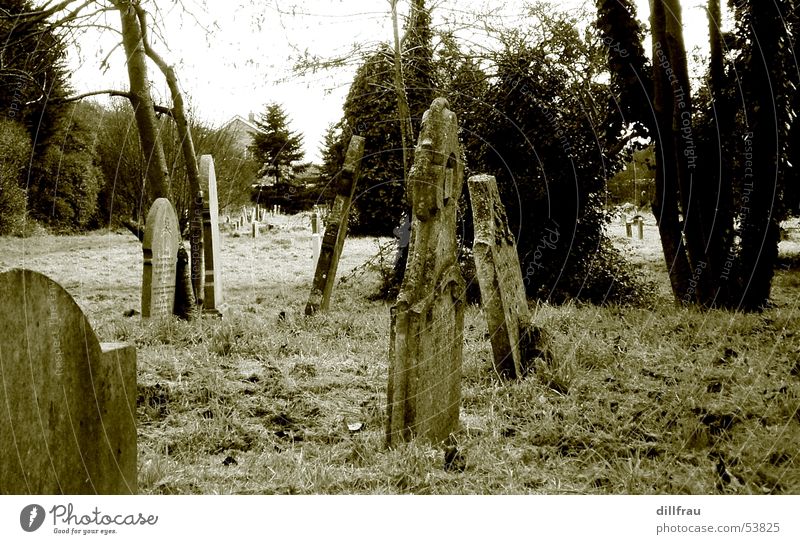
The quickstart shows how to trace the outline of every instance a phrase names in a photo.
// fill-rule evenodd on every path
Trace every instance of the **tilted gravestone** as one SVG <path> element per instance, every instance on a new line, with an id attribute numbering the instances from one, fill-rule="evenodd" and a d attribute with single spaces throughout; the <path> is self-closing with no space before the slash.
<path id="1" fill-rule="evenodd" d="M 171 202 L 165 198 L 159 198 L 153 204 L 147 216 L 143 244 L 142 318 L 158 317 L 172 316 L 174 307 L 177 258 L 180 236 L 177 217 Z"/>
<path id="2" fill-rule="evenodd" d="M 144 256 L 144 267 L 142 277 L 142 318 L 171 316 L 175 305 L 175 277 L 180 239 L 177 216 L 171 202 L 165 198 L 159 198 L 153 203 L 147 216 L 142 244 L 142 252 Z"/>
<path id="3" fill-rule="evenodd" d="M 28 270 L 15 269 L 0 274 L 0 330 L 0 380 L 0 435 L 4 444 L 0 448 L 0 494 L 48 495 L 63 494 L 124 494 L 137 493 L 136 371 L 136 350 L 125 344 L 101 344 L 78 305 L 62 287 L 42 274 Z"/>
<path id="4" fill-rule="evenodd" d="M 483 306 L 493 352 L 495 371 L 503 378 L 523 377 L 527 371 L 528 363 L 525 359 L 531 320 L 524 287 L 521 269 L 513 235 L 509 229 L 505 210 L 500 198 L 494 176 L 478 175 L 469 178 L 468 185 L 472 207 L 474 227 L 473 253 Z"/>
<path id="5" fill-rule="evenodd" d="M 464 311 L 464 285 L 457 259 L 456 232 L 456 209 L 463 182 L 463 165 L 457 135 L 458 129 L 456 116 L 448 108 L 448 101 L 438 97 L 424 114 L 413 166 L 409 174 L 409 193 L 412 204 L 411 239 L 404 277 L 396 303 L 392 308 L 389 356 L 389 375 L 387 396 L 388 412 L 386 439 L 388 445 L 418 437 L 434 443 L 445 441 L 458 429 Z"/>
<path id="6" fill-rule="evenodd" d="M 360 171 L 360 164 L 364 151 L 365 141 L 363 137 L 353 135 L 351 139 L 345 159 L 344 164 L 336 189 L 336 193 L 332 209 L 329 215 L 322 241 L 319 256 L 316 261 L 316 268 L 311 291 L 305 310 L 305 315 L 312 315 L 319 310 L 327 310 L 329 304 L 341 253 L 345 239 L 350 208 Z"/>
<path id="7" fill-rule="evenodd" d="M 205 196 L 203 204 L 203 237 L 204 259 L 204 285 L 203 314 L 214 315 L 220 316 L 223 303 L 223 286 L 221 268 L 221 244 L 218 217 L 218 205 L 217 186 L 213 159 L 211 155 L 201 155 L 199 163 L 201 188 Z"/>

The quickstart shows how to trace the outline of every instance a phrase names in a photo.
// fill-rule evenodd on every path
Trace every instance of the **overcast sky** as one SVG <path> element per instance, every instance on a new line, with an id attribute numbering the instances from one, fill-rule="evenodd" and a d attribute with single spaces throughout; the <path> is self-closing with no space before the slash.
<path id="1" fill-rule="evenodd" d="M 155 42 L 167 60 L 175 64 L 191 109 L 196 117 L 213 126 L 219 126 L 236 114 L 246 117 L 249 112 L 262 112 L 266 104 L 273 101 L 283 104 L 292 121 L 292 129 L 303 133 L 306 160 L 318 161 L 320 142 L 327 126 L 341 118 L 343 102 L 355 69 L 355 63 L 340 69 L 320 72 L 301 77 L 293 73 L 293 60 L 306 53 L 326 57 L 346 55 L 356 44 L 375 43 L 392 39 L 388 0 L 306 0 L 302 2 L 230 0 L 184 1 L 192 16 L 176 8 L 162 8 L 160 24 L 166 44 Z M 115 35 L 92 30 L 81 38 L 80 55 L 72 54 L 69 62 L 74 71 L 72 82 L 77 91 L 82 92 L 112 87 L 127 89 L 124 57 L 119 47 L 110 57 L 110 68 L 103 72 L 99 63 L 120 39 Z M 431 0 L 435 24 L 445 18 L 461 23 L 470 23 L 471 13 L 489 10 L 510 25 L 518 24 L 520 0 L 502 2 L 487 0 Z M 700 0 L 684 0 L 684 18 L 688 46 L 705 43 L 707 19 Z M 553 3 L 565 9 L 591 8 L 594 0 L 570 0 Z M 155 91 L 165 97 L 166 87 L 160 74 L 150 69 Z M 637 0 L 640 18 L 649 17 L 648 0 Z M 107 25 L 118 29 L 120 21 L 111 13 Z M 400 1 L 400 14 L 407 12 L 407 4 Z M 173 3 L 159 2 L 161 6 Z"/>

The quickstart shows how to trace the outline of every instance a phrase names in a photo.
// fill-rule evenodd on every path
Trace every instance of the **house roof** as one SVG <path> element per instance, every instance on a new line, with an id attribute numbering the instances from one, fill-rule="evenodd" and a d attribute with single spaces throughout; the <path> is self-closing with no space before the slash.
<path id="1" fill-rule="evenodd" d="M 254 124 L 242 116 L 237 114 L 232 117 L 229 121 L 222 125 L 221 130 L 227 130 L 232 125 L 237 122 L 245 125 L 249 129 L 256 132 L 265 132 Z"/>

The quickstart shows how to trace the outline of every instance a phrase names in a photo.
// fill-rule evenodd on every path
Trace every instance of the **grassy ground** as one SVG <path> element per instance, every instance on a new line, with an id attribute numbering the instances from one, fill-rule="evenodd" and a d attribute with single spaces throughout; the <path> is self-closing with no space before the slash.
<path id="1" fill-rule="evenodd" d="M 148 323 L 122 314 L 140 306 L 141 249 L 129 233 L 98 233 L 77 237 L 0 238 L 0 269 L 23 266 L 44 272 L 68 289 L 90 318 L 102 340 L 135 343 L 138 354 L 139 478 L 140 493 L 281 493 L 437 493 L 460 494 L 555 493 L 737 494 L 800 493 L 800 319 L 797 310 L 800 276 L 789 264 L 779 271 L 774 285 L 775 307 L 758 316 L 676 309 L 670 302 L 654 221 L 645 226 L 645 241 L 625 239 L 622 225 L 610 225 L 610 234 L 647 277 L 658 280 L 662 296 L 651 309 L 573 305 L 536 307 L 537 321 L 552 333 L 555 362 L 522 382 L 500 383 L 493 375 L 485 321 L 477 305 L 466 311 L 461 420 L 458 447 L 467 460 L 462 470 L 445 470 L 442 451 L 418 442 L 387 450 L 383 444 L 389 320 L 389 305 L 366 300 L 379 283 L 377 273 L 350 274 L 377 251 L 375 239 L 348 239 L 339 272 L 348 280 L 336 286 L 331 312 L 306 319 L 302 314 L 311 280 L 311 249 L 306 216 L 274 218 L 274 228 L 255 239 L 224 233 L 222 254 L 227 310 L 224 320 Z M 798 252 L 798 244 L 790 240 L 781 244 L 784 258 Z"/>

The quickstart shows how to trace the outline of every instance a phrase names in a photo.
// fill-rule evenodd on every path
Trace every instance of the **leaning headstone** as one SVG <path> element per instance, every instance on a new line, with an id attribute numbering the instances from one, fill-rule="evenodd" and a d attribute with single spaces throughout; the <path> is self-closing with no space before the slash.
<path id="1" fill-rule="evenodd" d="M 137 492 L 136 368 L 136 350 L 126 344 L 101 344 L 87 319 L 70 295 L 59 285 L 42 274 L 28 270 L 15 269 L 0 274 L 0 330 L 0 380 L 0 434 L 3 444 L 0 448 L 0 494 L 31 495 L 128 494 Z"/>
<path id="2" fill-rule="evenodd" d="M 409 174 L 409 193 L 412 204 L 411 242 L 403 280 L 395 305 L 391 309 L 386 439 L 388 445 L 418 437 L 433 443 L 446 442 L 457 429 L 459 420 L 460 390 L 464 311 L 464 285 L 457 259 L 456 230 L 456 209 L 463 182 L 463 166 L 457 134 L 458 130 L 456 115 L 448 109 L 448 101 L 438 97 L 424 114 L 413 166 Z"/>
<path id="3" fill-rule="evenodd" d="M 180 238 L 177 216 L 171 202 L 165 198 L 159 198 L 153 204 L 147 216 L 143 245 L 142 318 L 157 318 L 170 316 L 173 312 L 175 293 L 177 254 Z"/>
<path id="4" fill-rule="evenodd" d="M 316 265 L 311 292 L 305 310 L 305 315 L 312 315 L 319 310 L 327 310 L 330 300 L 340 257 L 346 234 L 351 203 L 360 172 L 360 165 L 364 150 L 365 140 L 362 136 L 352 135 L 338 182 L 332 210 L 329 216 Z"/>
<path id="5" fill-rule="evenodd" d="M 218 219 L 218 205 L 217 186 L 213 159 L 212 155 L 201 155 L 200 160 L 200 184 L 205 197 L 203 204 L 204 271 L 204 287 L 203 314 L 220 316 L 223 302 L 223 286 L 221 268 L 221 244 Z"/>
<path id="6" fill-rule="evenodd" d="M 468 185 L 472 207 L 474 227 L 473 253 L 483 306 L 493 352 L 494 367 L 498 375 L 504 378 L 522 377 L 527 373 L 529 361 L 524 360 L 531 321 L 521 270 L 514 237 L 509 228 L 505 209 L 500 199 L 495 178 L 486 174 L 469 177 Z"/>

